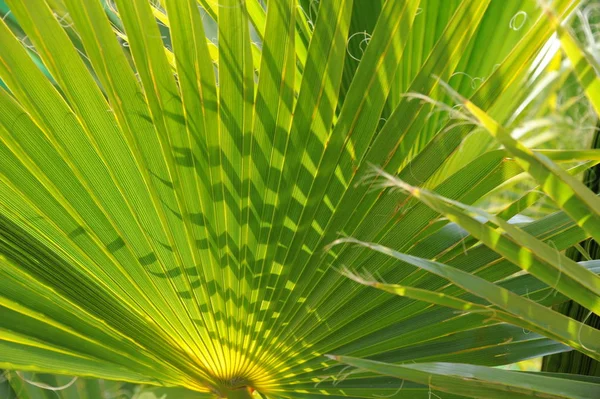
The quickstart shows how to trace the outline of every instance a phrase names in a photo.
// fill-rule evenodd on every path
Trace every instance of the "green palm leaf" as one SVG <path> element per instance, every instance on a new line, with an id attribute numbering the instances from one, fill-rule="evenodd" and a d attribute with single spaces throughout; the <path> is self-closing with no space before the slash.
<path id="1" fill-rule="evenodd" d="M 92 399 L 104 398 L 125 399 L 155 399 L 166 398 L 195 399 L 210 396 L 181 388 L 146 387 L 128 383 L 107 380 L 87 379 L 66 376 L 5 371 L 0 379 L 0 394 L 3 399 Z"/>
<path id="2" fill-rule="evenodd" d="M 418 92 L 437 101 L 448 99 L 439 82 L 447 81 L 502 123 L 523 108 L 517 93 L 539 51 L 554 31 L 534 2 L 523 5 L 488 0 L 378 2 L 351 0 L 314 2 L 239 0 L 219 1 L 169 0 L 157 5 L 144 0 L 110 2 L 66 0 L 10 0 L 0 27 L 0 156 L 2 160 L 0 180 L 0 368 L 73 375 L 191 390 L 218 396 L 248 397 L 253 389 L 270 397 L 354 396 L 389 395 L 397 391 L 397 380 L 373 375 L 346 375 L 339 363 L 323 356 L 328 353 L 376 358 L 385 361 L 443 361 L 495 366 L 570 349 L 564 343 L 590 352 L 596 332 L 585 330 L 585 344 L 577 346 L 571 331 L 549 331 L 534 319 L 520 321 L 511 307 L 502 311 L 506 318 L 484 323 L 486 312 L 461 315 L 425 302 L 448 284 L 444 280 L 376 252 L 348 245 L 322 250 L 342 234 L 391 246 L 420 259 L 436 259 L 490 284 L 502 280 L 523 310 L 529 303 L 524 295 L 541 298 L 540 313 L 554 319 L 547 307 L 578 295 L 565 280 L 559 295 L 551 295 L 552 258 L 541 259 L 549 278 L 518 276 L 509 256 L 475 245 L 466 232 L 407 195 L 383 196 L 374 184 L 361 184 L 373 163 L 413 185 L 423 185 L 454 201 L 472 205 L 487 198 L 511 178 L 523 174 L 518 162 L 507 158 L 512 148 L 499 149 L 492 141 L 460 147 L 475 128 L 440 115 L 431 103 L 415 101 L 404 93 Z M 532 247 L 565 250 L 597 232 L 559 212 L 522 227 Z M 428 298 L 400 299 L 355 283 L 341 275 L 335 265 L 361 266 L 389 281 L 402 281 Z M 576 151 L 569 153 L 546 153 L 548 158 L 577 161 L 574 172 L 599 162 L 597 152 Z M 580 297 L 592 302 L 596 269 L 567 274 L 575 283 L 590 276 Z M 415 379 L 399 394 L 427 398 L 431 389 Z M 552 5 L 561 19 L 574 9 L 576 1 L 562 0 Z M 508 206 L 502 216 L 514 215 L 530 196 Z M 464 293 L 459 282 L 449 288 L 457 298 Z M 516 29 L 514 18 L 526 14 L 525 20 Z M 474 258 L 461 250 L 468 243 Z"/>
<path id="3" fill-rule="evenodd" d="M 597 379 L 590 378 L 586 381 L 566 380 L 564 375 L 522 373 L 461 364 L 441 363 L 429 363 L 402 365 L 393 365 L 366 360 L 346 357 L 340 357 L 338 360 L 361 369 L 420 382 L 440 391 L 472 397 L 491 398 L 503 398 L 509 396 L 513 398 L 527 398 L 539 396 L 550 398 L 593 398 L 597 396 L 598 390 L 598 383 Z M 400 386 L 399 393 L 404 388 Z"/>
<path id="4" fill-rule="evenodd" d="M 583 88 L 593 107 L 597 115 L 600 115 L 600 73 L 599 68 L 593 57 L 584 50 L 573 35 L 567 28 L 563 27 L 549 9 L 548 12 L 548 17 L 552 24 L 554 25 L 562 47 L 565 53 L 571 62 L 578 80 Z"/>

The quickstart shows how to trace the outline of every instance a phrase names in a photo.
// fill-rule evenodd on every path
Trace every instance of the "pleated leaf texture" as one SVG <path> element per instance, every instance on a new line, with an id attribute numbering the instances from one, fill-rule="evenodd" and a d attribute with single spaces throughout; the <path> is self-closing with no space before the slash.
<path id="1" fill-rule="evenodd" d="M 464 312 L 418 295 L 398 297 L 396 288 L 373 289 L 346 269 L 366 271 L 374 280 L 436 292 L 449 289 L 454 296 L 467 295 L 461 281 L 426 272 L 420 263 L 361 243 L 375 242 L 422 259 L 434 259 L 487 280 L 548 306 L 567 300 L 575 290 L 553 286 L 556 270 L 546 265 L 536 277 L 520 274 L 510 253 L 477 244 L 489 244 L 463 212 L 452 213 L 447 201 L 475 205 L 527 169 L 507 145 L 487 132 L 489 118 L 504 124 L 516 119 L 524 109 L 525 95 L 538 79 L 533 67 L 545 68 L 547 43 L 556 28 L 535 1 L 457 0 L 166 0 L 159 3 L 145 0 L 9 0 L 1 4 L 0 41 L 0 368 L 95 378 L 186 389 L 210 396 L 244 397 L 253 394 L 276 398 L 339 397 L 383 397 L 432 398 L 432 387 L 423 375 L 435 376 L 439 369 L 376 374 L 378 368 L 355 358 L 400 364 L 452 362 L 492 367 L 574 348 L 584 351 L 596 335 L 570 337 L 483 311 Z M 563 251 L 595 233 L 570 218 L 568 208 L 517 228 L 538 243 Z M 485 113 L 478 125 L 440 111 L 438 102 L 455 105 L 443 85 L 449 85 Z M 420 186 L 433 191 L 419 198 L 382 183 L 374 167 L 402 180 L 407 187 Z M 498 215 L 506 221 L 542 195 L 533 190 Z M 576 8 L 577 1 L 555 0 L 551 5 L 558 23 Z M 600 161 L 597 152 L 580 152 L 573 174 Z M 593 263 L 576 266 L 595 276 L 599 264 Z M 593 304 L 593 287 L 578 294 Z M 339 361 L 364 367 L 357 373 Z"/>

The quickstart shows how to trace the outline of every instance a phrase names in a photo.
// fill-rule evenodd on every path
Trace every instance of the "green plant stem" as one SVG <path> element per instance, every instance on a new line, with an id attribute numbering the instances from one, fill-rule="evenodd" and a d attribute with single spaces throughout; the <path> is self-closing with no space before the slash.
<path id="1" fill-rule="evenodd" d="M 249 399 L 253 397 L 251 392 L 250 391 L 247 387 L 243 387 L 243 388 L 228 390 L 226 393 L 226 398 L 231 399 Z"/>

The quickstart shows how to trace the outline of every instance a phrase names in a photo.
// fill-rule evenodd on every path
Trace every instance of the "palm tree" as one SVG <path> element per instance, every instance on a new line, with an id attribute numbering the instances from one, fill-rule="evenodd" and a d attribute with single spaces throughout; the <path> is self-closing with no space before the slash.
<path id="1" fill-rule="evenodd" d="M 595 359 L 600 358 L 600 332 L 548 308 L 571 299 L 600 314 L 599 262 L 574 262 L 561 252 L 588 238 L 600 239 L 600 200 L 573 176 L 600 162 L 598 150 L 550 151 L 529 149 L 511 135 L 532 106 L 531 91 L 538 86 L 556 48 L 546 44 L 556 31 L 597 112 L 600 82 L 590 60 L 560 23 L 578 6 L 576 0 L 554 0 L 548 10 L 535 2 L 407 0 L 297 0 L 167 0 L 160 3 L 143 0 L 8 0 L 0 26 L 0 128 L 1 144 L 0 235 L 0 368 L 95 378 L 190 390 L 194 396 L 299 398 L 312 397 L 595 397 L 599 384 L 592 377 L 569 378 L 556 374 L 526 374 L 489 367 L 575 349 Z M 529 175 L 538 185 L 496 213 L 481 207 L 500 190 Z M 506 222 L 546 195 L 557 203 L 557 211 L 533 221 Z"/>

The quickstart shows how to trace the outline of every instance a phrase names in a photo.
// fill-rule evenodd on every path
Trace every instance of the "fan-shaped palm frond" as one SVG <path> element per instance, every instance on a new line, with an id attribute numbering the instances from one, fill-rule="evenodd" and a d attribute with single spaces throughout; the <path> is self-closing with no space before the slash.
<path id="1" fill-rule="evenodd" d="M 8 0 L 0 26 L 0 156 L 2 160 L 0 183 L 0 368 L 64 374 L 187 389 L 217 396 L 247 397 L 254 393 L 271 397 L 370 396 L 431 397 L 433 388 L 420 377 L 445 373 L 441 369 L 405 367 L 419 377 L 399 388 L 404 375 L 358 373 L 323 355 L 331 353 L 388 362 L 461 362 L 493 367 L 568 349 L 567 344 L 591 354 L 597 332 L 585 330 L 582 340 L 573 338 L 571 324 L 556 330 L 540 322 L 543 317 L 565 322 L 545 307 L 572 297 L 594 303 L 596 265 L 567 264 L 571 273 L 555 287 L 556 265 L 550 252 L 529 275 L 519 275 L 510 252 L 478 246 L 470 235 L 489 244 L 469 227 L 473 224 L 522 248 L 563 250 L 598 232 L 597 225 L 582 219 L 581 208 L 597 210 L 585 191 L 564 209 L 510 232 L 504 222 L 488 219 L 509 234 L 505 237 L 461 208 L 455 224 L 439 217 L 446 209 L 413 200 L 407 192 L 384 196 L 372 172 L 374 164 L 410 187 L 419 185 L 434 191 L 435 204 L 473 205 L 528 168 L 505 139 L 503 148 L 477 126 L 517 119 L 530 68 L 548 61 L 538 53 L 556 29 L 536 2 L 403 0 L 399 1 L 345 0 L 334 1 L 252 0 L 169 0 L 157 4 L 142 0 L 95 1 L 63 0 Z M 428 304 L 452 300 L 440 293 L 448 281 L 418 268 L 424 265 L 450 265 L 477 287 L 503 286 L 489 295 L 510 295 L 525 313 L 531 297 L 541 301 L 539 318 L 515 316 L 515 309 L 489 311 L 475 300 L 480 312 L 461 313 Z M 525 148 L 528 159 L 577 160 L 567 172 L 548 160 L 551 170 L 534 167 L 540 178 L 559 172 L 561 186 L 542 187 L 550 197 L 573 186 L 569 176 L 600 161 L 595 151 L 542 152 Z M 365 269 L 382 281 L 401 282 L 415 295 L 402 299 L 361 285 L 339 273 L 344 265 Z M 415 265 L 360 246 L 341 245 L 323 250 L 341 235 L 392 247 L 425 263 Z M 477 106 L 468 116 L 447 105 L 445 114 L 437 111 L 449 97 L 440 82 L 446 82 Z M 506 221 L 532 203 L 529 192 L 497 216 Z M 558 21 L 574 10 L 577 1 L 555 0 L 551 6 Z M 508 375 L 466 368 L 462 372 L 483 373 L 489 386 Z M 450 288 L 457 298 L 466 286 L 457 277 Z M 478 135 L 476 145 L 461 146 L 470 134 Z M 572 283 L 584 283 L 585 290 L 573 290 Z"/>

